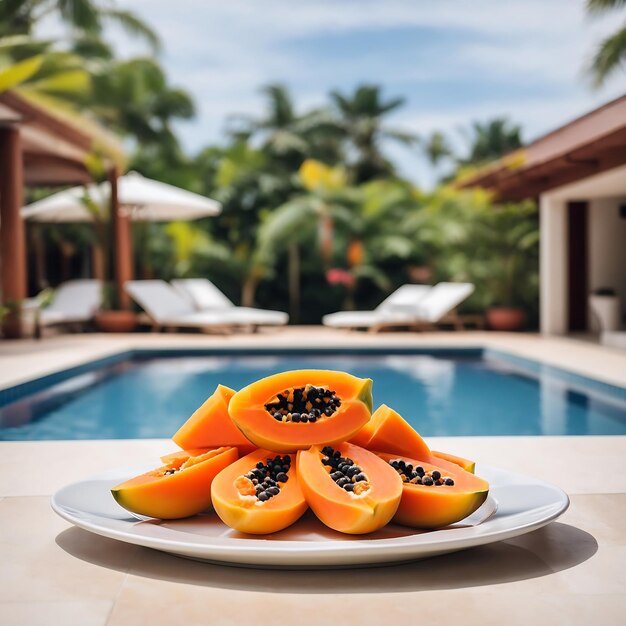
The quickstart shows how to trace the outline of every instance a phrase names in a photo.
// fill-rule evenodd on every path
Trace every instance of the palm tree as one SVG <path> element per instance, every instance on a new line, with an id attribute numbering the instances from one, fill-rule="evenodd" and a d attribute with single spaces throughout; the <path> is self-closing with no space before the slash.
<path id="1" fill-rule="evenodd" d="M 458 161 L 463 165 L 480 165 L 496 159 L 522 146 L 521 129 L 519 125 L 511 123 L 507 118 L 495 118 L 484 123 L 474 122 L 467 133 L 469 145 L 469 151 L 468 156 Z"/>
<path id="2" fill-rule="evenodd" d="M 411 146 L 416 140 L 415 136 L 405 132 L 388 128 L 384 124 L 383 118 L 404 104 L 404 98 L 394 98 L 385 102 L 382 98 L 380 87 L 375 85 L 360 85 L 352 95 L 346 95 L 334 90 L 330 95 L 339 116 L 338 124 L 348 142 L 348 163 L 350 178 L 355 183 L 361 183 L 375 178 L 393 174 L 393 166 L 382 154 L 380 145 L 383 139 L 390 138 Z"/>
<path id="3" fill-rule="evenodd" d="M 340 222 L 349 223 L 352 219 L 355 202 L 355 191 L 348 187 L 345 169 L 340 166 L 330 167 L 313 160 L 307 160 L 302 165 L 299 172 L 300 179 L 305 192 L 294 196 L 271 213 L 261 226 L 258 235 L 257 246 L 254 257 L 257 265 L 267 267 L 275 263 L 280 252 L 288 251 L 289 276 L 290 317 L 297 322 L 300 306 L 300 246 L 309 242 L 319 251 L 320 259 L 325 268 L 329 266 L 333 252 L 335 223 Z"/>
<path id="4" fill-rule="evenodd" d="M 94 0 L 6 0 L 0 4 L 0 36 L 23 34 L 32 34 L 34 27 L 43 19 L 53 14 L 64 24 L 70 27 L 73 36 L 100 35 L 107 23 L 114 23 L 123 29 L 131 36 L 140 38 L 147 42 L 152 50 L 156 52 L 160 49 L 160 40 L 152 29 L 132 12 L 111 7 L 106 2 Z"/>
<path id="5" fill-rule="evenodd" d="M 591 62 L 590 70 L 593 77 L 595 86 L 599 87 L 605 82 L 607 78 L 622 66 L 626 60 L 626 23 L 610 36 L 601 42 Z M 592 15 L 599 14 L 610 11 L 624 8 L 626 4 L 625 0 L 587 0 L 587 12 Z"/>
<path id="6" fill-rule="evenodd" d="M 27 35 L 8 37 L 0 37 L 0 92 L 17 87 L 22 94 L 47 103 L 58 109 L 76 102 L 78 98 L 85 97 L 89 90 L 90 78 L 81 57 L 72 53 L 56 50 L 50 42 L 36 41 Z"/>
<path id="7" fill-rule="evenodd" d="M 260 118 L 254 118 L 242 115 L 231 117 L 229 133 L 236 141 L 246 141 L 253 137 L 260 139 L 263 150 L 293 171 L 299 167 L 305 158 L 320 158 L 331 161 L 337 160 L 340 152 L 337 134 L 337 128 L 329 112 L 322 109 L 315 109 L 302 115 L 297 113 L 289 92 L 284 85 L 272 84 L 263 87 L 262 92 L 266 99 L 266 115 Z"/>
<path id="8" fill-rule="evenodd" d="M 93 88 L 92 93 L 84 104 L 89 107 L 98 118 L 107 123 L 112 125 L 125 134 L 131 136 L 147 150 L 158 148 L 160 153 L 174 156 L 179 149 L 178 141 L 172 127 L 173 120 L 190 119 L 195 113 L 193 101 L 185 91 L 170 86 L 162 69 L 152 58 L 136 58 L 120 62 L 116 61 L 104 64 L 92 78 Z"/>

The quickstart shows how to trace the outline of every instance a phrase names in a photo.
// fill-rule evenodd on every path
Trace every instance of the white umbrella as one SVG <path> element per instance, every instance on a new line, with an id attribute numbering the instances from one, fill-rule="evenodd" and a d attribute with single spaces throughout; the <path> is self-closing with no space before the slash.
<path id="1" fill-rule="evenodd" d="M 215 200 L 160 182 L 146 178 L 135 172 L 131 172 L 118 178 L 118 198 L 121 211 L 126 211 L 132 221 L 155 221 L 192 220 L 207 216 L 213 216 L 221 213 L 221 205 Z M 86 188 L 78 187 L 59 192 L 22 208 L 22 215 L 24 219 L 41 222 L 73 223 L 93 221 L 93 216 L 84 204 L 85 195 L 99 206 L 108 207 L 110 195 L 110 186 L 108 181 L 98 185 L 91 185 Z"/>

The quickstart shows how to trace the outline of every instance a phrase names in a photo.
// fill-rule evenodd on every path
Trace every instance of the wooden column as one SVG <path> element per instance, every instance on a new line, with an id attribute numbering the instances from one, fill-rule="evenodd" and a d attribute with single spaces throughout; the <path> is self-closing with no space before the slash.
<path id="1" fill-rule="evenodd" d="M 11 308 L 11 313 L 3 319 L 4 333 L 6 337 L 20 337 L 22 333 L 20 318 L 21 302 L 27 295 L 26 255 L 25 246 L 25 232 L 24 223 L 20 213 L 23 202 L 23 165 L 20 132 L 17 126 L 0 126 L 0 241 L 2 302 Z"/>
<path id="2" fill-rule="evenodd" d="M 121 309 L 130 309 L 130 299 L 123 289 L 123 283 L 133 279 L 132 247 L 131 234 L 131 223 L 128 215 L 120 210 L 117 181 L 119 174 L 117 167 L 113 167 L 109 173 L 109 179 L 111 191 L 111 214 L 113 237 L 113 258 L 116 286 L 119 304 Z"/>

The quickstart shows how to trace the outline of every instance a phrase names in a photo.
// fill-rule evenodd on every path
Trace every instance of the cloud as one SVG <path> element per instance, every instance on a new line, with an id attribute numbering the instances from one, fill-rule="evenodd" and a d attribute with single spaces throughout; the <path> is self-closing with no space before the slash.
<path id="1" fill-rule="evenodd" d="M 284 82 L 291 88 L 299 108 L 321 104 L 330 89 L 351 90 L 359 80 L 382 84 L 389 96 L 406 95 L 407 106 L 392 117 L 393 123 L 423 134 L 437 128 L 451 132 L 472 120 L 506 114 L 524 125 L 527 138 L 541 134 L 623 91 L 623 77 L 618 77 L 599 93 L 591 92 L 582 71 L 597 41 L 615 28 L 615 16 L 591 20 L 584 13 L 585 0 L 488 0 L 432 2 L 409 0 L 308 0 L 304 3 L 285 0 L 204 0 L 135 0 L 121 4 L 139 14 L 159 32 L 166 46 L 162 60 L 173 83 L 187 88 L 196 99 L 199 114 L 195 121 L 178 125 L 185 145 L 192 151 L 219 139 L 225 118 L 234 113 L 260 114 L 263 104 L 258 86 L 270 82 Z M 146 50 L 116 30 L 111 32 L 118 49 L 126 56 Z M 402 150 L 390 148 L 403 169 L 416 170 Z M 58 29 L 51 21 L 43 28 Z"/>

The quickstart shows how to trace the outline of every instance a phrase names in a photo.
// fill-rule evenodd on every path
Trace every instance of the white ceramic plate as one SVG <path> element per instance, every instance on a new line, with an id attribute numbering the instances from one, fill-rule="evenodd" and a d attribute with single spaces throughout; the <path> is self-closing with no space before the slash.
<path id="1" fill-rule="evenodd" d="M 231 565 L 256 567 L 305 568 L 365 566 L 420 559 L 506 539 L 532 531 L 552 521 L 564 512 L 570 504 L 567 495 L 556 486 L 519 474 L 487 466 L 479 466 L 476 473 L 490 482 L 490 496 L 476 512 L 461 522 L 437 531 L 420 531 L 391 524 L 375 533 L 364 536 L 351 536 L 340 534 L 325 527 L 309 512 L 293 526 L 278 533 L 260 537 L 241 534 L 224 525 L 213 512 L 183 520 L 165 521 L 148 519 L 139 521 L 115 502 L 109 491 L 112 487 L 135 475 L 148 470 L 153 466 L 139 466 L 114 471 L 67 486 L 52 496 L 52 507 L 61 517 L 79 527 L 103 536 L 194 559 Z"/>

